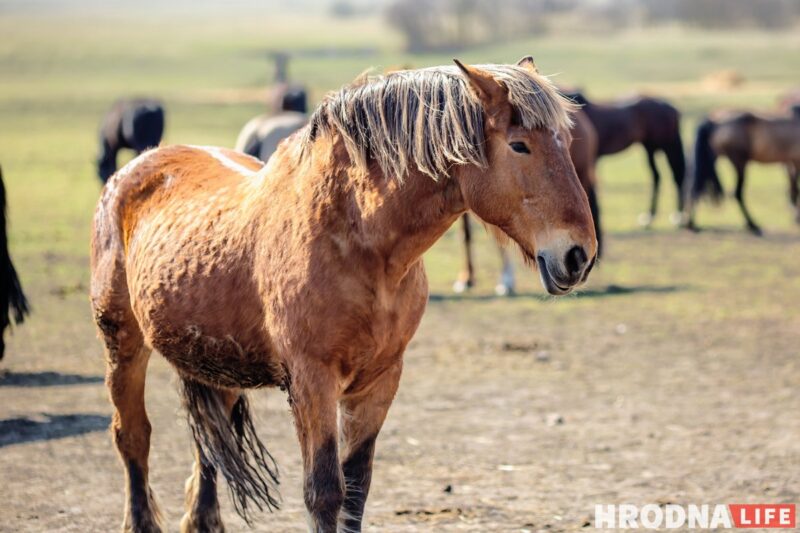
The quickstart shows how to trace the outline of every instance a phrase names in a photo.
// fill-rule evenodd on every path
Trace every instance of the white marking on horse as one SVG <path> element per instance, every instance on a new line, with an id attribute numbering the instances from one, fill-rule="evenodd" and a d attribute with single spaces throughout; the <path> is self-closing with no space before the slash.
<path id="1" fill-rule="evenodd" d="M 225 167 L 246 177 L 251 178 L 255 176 L 258 173 L 230 158 L 222 152 L 220 148 L 208 146 L 193 146 L 193 148 L 199 149 L 204 151 L 210 155 Z"/>
<path id="2" fill-rule="evenodd" d="M 563 148 L 563 142 L 560 133 L 557 129 L 554 128 L 550 131 L 552 131 L 553 137 L 556 144 L 560 149 Z"/>

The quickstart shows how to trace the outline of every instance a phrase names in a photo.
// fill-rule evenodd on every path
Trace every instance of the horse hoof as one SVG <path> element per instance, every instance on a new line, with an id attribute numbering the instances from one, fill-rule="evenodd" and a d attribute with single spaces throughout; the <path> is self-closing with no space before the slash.
<path id="1" fill-rule="evenodd" d="M 685 214 L 681 212 L 674 212 L 670 214 L 669 219 L 671 224 L 676 227 L 686 227 L 687 223 L 687 218 Z"/>
<path id="2" fill-rule="evenodd" d="M 510 297 L 515 295 L 515 291 L 514 287 L 500 283 L 495 286 L 495 291 L 496 295 L 501 296 L 506 296 Z"/>
<path id="3" fill-rule="evenodd" d="M 652 224 L 654 219 L 652 215 L 648 213 L 641 213 L 637 219 L 638 223 L 641 227 L 649 229 Z"/>
<path id="4" fill-rule="evenodd" d="M 453 291 L 458 294 L 461 294 L 467 291 L 473 287 L 473 283 L 471 281 L 457 280 L 453 285 Z"/>
<path id="5" fill-rule="evenodd" d="M 762 236 L 763 232 L 760 227 L 753 225 L 749 226 L 748 227 L 748 231 L 755 236 Z"/>

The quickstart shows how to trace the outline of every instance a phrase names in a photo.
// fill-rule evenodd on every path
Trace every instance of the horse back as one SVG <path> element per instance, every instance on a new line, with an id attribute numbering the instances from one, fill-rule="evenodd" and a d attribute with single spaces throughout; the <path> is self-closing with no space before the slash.
<path id="1" fill-rule="evenodd" d="M 253 387 L 281 384 L 281 373 L 273 363 L 271 340 L 264 330 L 265 314 L 261 292 L 252 262 L 256 241 L 247 204 L 252 193 L 249 182 L 263 166 L 257 160 L 231 150 L 176 146 L 147 151 L 115 174 L 106 187 L 95 217 L 92 257 L 92 299 L 106 308 L 123 305 L 121 299 L 127 301 L 147 343 L 165 356 L 182 374 L 210 384 L 231 387 Z M 229 367 L 239 369 L 219 376 L 219 369 Z M 113 292 L 128 293 L 114 300 Z"/>
<path id="2" fill-rule="evenodd" d="M 748 129 L 751 140 L 751 147 L 752 157 L 758 161 L 767 163 L 772 162 L 800 163 L 800 119 L 783 117 L 769 118 L 756 117 Z"/>

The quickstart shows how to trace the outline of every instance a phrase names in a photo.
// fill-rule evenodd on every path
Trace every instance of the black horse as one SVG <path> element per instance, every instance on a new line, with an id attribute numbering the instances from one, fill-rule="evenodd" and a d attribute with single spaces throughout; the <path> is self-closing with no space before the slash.
<path id="1" fill-rule="evenodd" d="M 5 345 L 3 338 L 3 334 L 11 322 L 10 311 L 13 311 L 13 319 L 16 324 L 22 324 L 26 315 L 29 314 L 29 307 L 13 264 L 9 255 L 6 226 L 6 194 L 5 187 L 2 177 L 2 170 L 0 169 L 0 213 L 0 360 L 4 357 Z"/>
<path id="2" fill-rule="evenodd" d="M 680 113 L 675 107 L 663 100 L 647 97 L 638 97 L 611 103 L 592 103 L 581 92 L 565 92 L 566 96 L 582 106 L 597 131 L 598 137 L 598 157 L 618 153 L 635 143 L 641 143 L 646 151 L 653 178 L 653 185 L 649 213 L 643 223 L 648 226 L 656 215 L 660 177 L 655 160 L 655 154 L 659 151 L 663 151 L 671 168 L 678 195 L 677 211 L 679 215 L 684 212 L 684 179 L 686 172 L 686 161 L 680 131 Z"/>
<path id="3" fill-rule="evenodd" d="M 117 154 L 120 149 L 127 148 L 134 150 L 138 154 L 149 148 L 158 146 L 161 141 L 164 129 L 164 110 L 162 104 L 156 100 L 150 99 L 126 99 L 115 102 L 103 120 L 100 131 L 100 153 L 98 159 L 98 171 L 100 179 L 105 183 L 117 169 Z"/>

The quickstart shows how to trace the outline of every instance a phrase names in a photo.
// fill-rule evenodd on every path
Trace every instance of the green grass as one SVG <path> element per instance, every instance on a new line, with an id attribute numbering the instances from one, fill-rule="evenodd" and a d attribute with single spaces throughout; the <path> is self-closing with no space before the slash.
<path id="1" fill-rule="evenodd" d="M 0 157 L 9 191 L 13 253 L 26 265 L 24 277 L 45 276 L 62 285 L 85 284 L 89 226 L 99 188 L 92 162 L 96 149 L 96 129 L 102 113 L 116 97 L 138 94 L 159 95 L 166 100 L 168 113 L 167 142 L 232 145 L 243 122 L 261 110 L 258 90 L 268 83 L 272 70 L 265 58 L 267 50 L 286 49 L 301 53 L 290 65 L 292 77 L 307 84 L 315 101 L 369 67 L 384 68 L 401 64 L 423 66 L 450 62 L 450 55 L 407 56 L 402 51 L 402 39 L 377 16 L 336 22 L 321 15 L 278 15 L 201 11 L 193 15 L 136 15 L 105 10 L 96 15 L 87 11 L 7 12 L 0 20 Z M 772 108 L 778 95 L 798 82 L 794 60 L 800 53 L 800 34 L 740 32 L 729 34 L 662 29 L 601 36 L 572 34 L 554 35 L 459 53 L 468 62 L 508 62 L 532 53 L 543 71 L 557 74 L 558 83 L 583 87 L 592 97 L 603 98 L 636 90 L 671 98 L 685 113 L 685 140 L 689 144 L 697 118 L 711 108 L 734 106 Z M 622 155 L 603 160 L 600 167 L 604 221 L 611 235 L 637 231 L 636 218 L 648 202 L 650 179 L 642 149 L 634 148 Z M 791 229 L 791 216 L 785 200 L 785 180 L 781 167 L 752 166 L 747 193 L 754 216 L 770 231 Z M 430 253 L 428 262 L 434 287 L 442 290 L 449 284 L 461 253 L 454 235 L 450 235 Z M 742 88 L 722 93 L 704 90 L 701 80 L 708 72 L 735 68 L 747 79 Z M 699 223 L 730 228 L 742 226 L 737 208 L 730 202 L 718 209 L 701 208 Z M 661 214 L 653 231 L 671 231 L 666 216 L 675 205 L 674 188 L 663 160 Z M 340 53 L 329 57 L 315 52 L 333 48 Z M 730 185 L 730 169 L 725 166 L 722 178 Z"/>

